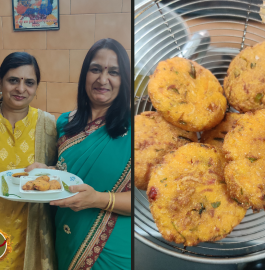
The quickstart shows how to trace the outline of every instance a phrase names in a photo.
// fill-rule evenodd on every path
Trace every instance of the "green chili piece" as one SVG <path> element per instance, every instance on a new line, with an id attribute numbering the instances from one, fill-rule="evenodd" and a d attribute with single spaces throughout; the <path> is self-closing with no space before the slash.
<path id="1" fill-rule="evenodd" d="M 9 197 L 11 195 L 16 196 L 20 198 L 21 198 L 21 197 L 15 194 L 10 194 L 8 193 L 9 191 L 8 185 L 3 175 L 2 176 L 2 192 L 3 196 Z"/>
<path id="2" fill-rule="evenodd" d="M 203 214 L 201 213 L 207 208 L 205 208 L 203 203 L 199 203 L 201 204 L 201 207 L 199 211 L 199 215 Z"/>
<path id="3" fill-rule="evenodd" d="M 62 181 L 64 188 L 66 191 L 70 192 L 69 187 L 64 181 Z"/>
<path id="4" fill-rule="evenodd" d="M 186 125 L 186 122 L 183 121 L 179 121 L 180 124 L 185 125 Z"/>
<path id="5" fill-rule="evenodd" d="M 251 162 L 252 163 L 258 159 L 255 158 L 248 158 Z"/>
<path id="6" fill-rule="evenodd" d="M 174 223 L 172 222 L 174 221 L 171 222 L 174 228 L 185 241 L 186 241 L 186 239 L 177 229 Z"/>
<path id="7" fill-rule="evenodd" d="M 264 94 L 262 93 L 258 93 L 255 98 L 255 102 L 260 103 L 262 98 L 263 98 Z"/>
<path id="8" fill-rule="evenodd" d="M 242 204 L 235 198 L 231 198 L 239 204 Z"/>
<path id="9" fill-rule="evenodd" d="M 251 66 L 251 70 L 252 69 L 256 67 L 256 63 L 251 63 L 250 68 Z"/>
<path id="10" fill-rule="evenodd" d="M 176 74 L 179 74 L 178 71 L 175 71 Z"/>
<path id="11" fill-rule="evenodd" d="M 163 179 L 159 181 L 162 183 L 166 180 L 167 180 L 167 178 L 163 178 Z"/>
<path id="12" fill-rule="evenodd" d="M 221 202 L 220 201 L 216 201 L 218 202 L 211 203 L 212 207 L 214 208 L 218 208 L 221 204 Z"/>
<path id="13" fill-rule="evenodd" d="M 8 190 L 9 191 L 7 183 L 3 175 L 2 176 L 2 192 L 3 196 L 7 196 L 5 195 L 8 194 Z"/>
<path id="14" fill-rule="evenodd" d="M 178 90 L 179 89 L 173 88 L 171 89 L 175 91 L 179 94 L 180 94 Z"/>

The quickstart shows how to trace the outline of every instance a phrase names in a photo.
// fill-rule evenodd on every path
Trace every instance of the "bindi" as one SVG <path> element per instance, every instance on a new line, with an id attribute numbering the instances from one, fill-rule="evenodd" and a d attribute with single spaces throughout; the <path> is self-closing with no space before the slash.
<path id="1" fill-rule="evenodd" d="M 107 67 L 104 68 L 107 69 Z"/>
<path id="2" fill-rule="evenodd" d="M 22 81 L 24 78 L 21 78 Z"/>

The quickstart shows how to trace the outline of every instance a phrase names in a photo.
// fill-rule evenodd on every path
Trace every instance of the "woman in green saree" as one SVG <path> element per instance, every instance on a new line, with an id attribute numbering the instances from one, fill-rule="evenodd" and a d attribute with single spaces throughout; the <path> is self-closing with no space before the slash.
<path id="1" fill-rule="evenodd" d="M 83 64 L 79 81 L 77 110 L 62 114 L 57 121 L 59 156 L 57 167 L 76 175 L 83 180 L 84 184 L 70 187 L 70 192 L 80 192 L 73 197 L 63 200 L 50 202 L 50 204 L 59 206 L 56 216 L 56 251 L 58 259 L 58 270 L 75 269 L 111 270 L 120 269 L 131 269 L 131 220 L 130 216 L 131 208 L 131 165 L 130 161 L 131 155 L 130 98 L 130 63 L 126 50 L 116 41 L 112 39 L 104 39 L 95 43 L 88 52 Z M 41 167 L 41 163 L 34 166 Z"/>

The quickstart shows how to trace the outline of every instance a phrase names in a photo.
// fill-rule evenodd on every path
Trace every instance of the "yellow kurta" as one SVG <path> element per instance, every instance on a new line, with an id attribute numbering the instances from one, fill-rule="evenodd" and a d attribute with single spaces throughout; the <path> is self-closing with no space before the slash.
<path id="1" fill-rule="evenodd" d="M 28 115 L 23 119 L 17 122 L 13 131 L 10 122 L 0 115 L 0 172 L 13 169 L 24 168 L 33 163 L 35 159 L 35 132 L 38 116 L 38 110 L 29 106 Z M 28 210 L 28 203 L 16 202 L 0 198 L 0 230 L 11 236 L 12 252 L 7 257 L 0 261 L 0 270 L 18 270 L 23 269 L 27 222 Z"/>

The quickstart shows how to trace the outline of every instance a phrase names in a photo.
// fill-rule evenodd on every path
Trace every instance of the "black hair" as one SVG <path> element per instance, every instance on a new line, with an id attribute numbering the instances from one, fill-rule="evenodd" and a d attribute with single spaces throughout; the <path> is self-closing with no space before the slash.
<path id="1" fill-rule="evenodd" d="M 37 62 L 34 56 L 31 55 L 25 52 L 16 52 L 9 54 L 3 61 L 0 67 L 0 79 L 2 80 L 3 78 L 10 69 L 14 69 L 25 65 L 31 65 L 34 67 L 35 73 L 37 80 L 37 84 L 39 84 L 40 80 L 40 70 Z"/>
<path id="2" fill-rule="evenodd" d="M 98 41 L 91 47 L 86 56 L 83 63 L 79 80 L 78 87 L 77 110 L 73 118 L 64 128 L 66 135 L 71 136 L 79 133 L 84 130 L 89 119 L 91 119 L 92 113 L 89 99 L 86 90 L 86 78 L 89 67 L 92 60 L 95 56 L 98 50 L 103 49 L 108 49 L 114 51 L 118 58 L 119 71 L 121 79 L 121 83 L 118 95 L 113 101 L 110 107 L 109 107 L 105 116 L 107 133 L 113 138 L 116 138 L 125 133 L 129 126 L 130 122 L 130 94 L 131 90 L 130 67 L 130 63 L 128 55 L 126 51 L 122 45 L 114 39 L 106 38 Z"/>

